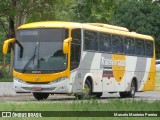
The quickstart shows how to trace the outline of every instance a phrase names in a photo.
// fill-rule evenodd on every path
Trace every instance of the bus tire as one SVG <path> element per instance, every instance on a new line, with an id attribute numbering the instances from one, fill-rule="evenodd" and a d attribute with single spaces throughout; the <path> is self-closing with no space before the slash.
<path id="1" fill-rule="evenodd" d="M 121 98 L 128 98 L 126 97 L 134 98 L 136 90 L 136 81 L 134 80 L 132 80 L 130 88 L 130 90 L 126 92 L 119 92 Z"/>
<path id="2" fill-rule="evenodd" d="M 49 95 L 49 93 L 39 93 L 33 92 L 34 99 L 35 97 L 38 101 L 39 100 L 47 99 Z"/>
<path id="3" fill-rule="evenodd" d="M 77 97 L 75 98 L 82 99 L 86 99 L 91 97 L 92 89 L 92 88 L 91 84 L 89 80 L 86 80 L 84 86 L 83 93 L 79 95 L 74 95 Z"/>
<path id="4" fill-rule="evenodd" d="M 136 90 L 136 81 L 134 80 L 132 80 L 130 90 L 128 93 L 128 97 L 134 98 Z"/>

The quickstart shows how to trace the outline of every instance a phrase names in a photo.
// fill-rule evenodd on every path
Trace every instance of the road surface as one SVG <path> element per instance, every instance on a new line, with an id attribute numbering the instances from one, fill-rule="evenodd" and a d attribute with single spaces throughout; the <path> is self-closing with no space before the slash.
<path id="1" fill-rule="evenodd" d="M 159 100 L 160 102 L 160 92 L 154 91 L 150 91 L 152 92 L 137 92 L 135 96 L 135 98 L 120 98 L 119 94 L 117 93 L 110 94 L 108 93 L 103 93 L 102 97 L 99 100 L 99 101 L 106 102 L 111 99 L 116 99 L 125 100 L 130 99 L 139 100 L 154 101 Z M 19 94 L 15 96 L 8 96 L 0 97 L 0 100 L 1 102 L 6 101 L 38 101 L 31 95 L 33 94 Z M 48 99 L 43 101 L 63 101 L 67 102 L 65 101 L 71 102 L 76 100 L 77 99 L 73 96 L 65 95 L 58 94 L 54 95 L 50 95 Z"/>

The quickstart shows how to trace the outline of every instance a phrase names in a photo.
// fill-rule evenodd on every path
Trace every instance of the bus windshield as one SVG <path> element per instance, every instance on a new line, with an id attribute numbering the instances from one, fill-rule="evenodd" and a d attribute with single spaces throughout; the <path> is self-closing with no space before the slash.
<path id="1" fill-rule="evenodd" d="M 59 72 L 65 70 L 67 67 L 67 55 L 63 54 L 63 50 L 62 49 L 64 38 L 65 40 L 68 36 L 68 31 L 69 30 L 60 28 L 52 29 L 48 29 L 42 28 L 44 29 L 27 29 L 19 30 L 17 34 L 17 44 L 15 44 L 15 52 L 14 67 L 15 71 L 29 73 L 50 73 Z M 23 48 L 23 53 L 21 53 L 22 51 Z"/>

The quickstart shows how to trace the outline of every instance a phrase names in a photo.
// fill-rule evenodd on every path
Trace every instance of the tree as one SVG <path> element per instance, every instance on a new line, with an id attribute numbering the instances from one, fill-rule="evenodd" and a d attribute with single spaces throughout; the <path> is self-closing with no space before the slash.
<path id="1" fill-rule="evenodd" d="M 0 22 L 2 27 L 6 33 L 6 38 L 11 38 L 15 37 L 15 32 L 18 26 L 25 23 L 26 21 L 26 17 L 31 14 L 37 11 L 41 13 L 45 11 L 48 7 L 53 5 L 54 4 L 54 0 L 4 0 L 0 6 L 0 15 L 1 17 Z M 11 48 L 11 60 L 10 64 L 11 66 L 10 71 L 12 74 L 13 58 L 13 51 Z M 2 18 L 8 21 L 7 25 L 5 24 L 6 22 L 7 21 L 3 21 Z M 5 64 L 5 59 L 4 62 Z M 6 27 L 7 26 L 9 27 Z"/>
<path id="2" fill-rule="evenodd" d="M 143 34 L 150 35 L 154 37 L 156 41 L 156 48 L 157 58 L 160 58 L 160 49 L 158 49 L 160 45 L 160 24 L 160 20 L 159 22 L 160 17 L 159 10 L 160 12 L 160 7 L 158 3 L 159 2 L 153 2 L 150 0 L 144 1 L 146 0 L 128 0 L 128 1 L 120 5 L 115 11 L 114 15 L 110 21 L 110 23 L 116 25 L 126 27 L 131 31 L 135 31 L 135 32 Z"/>
<path id="3" fill-rule="evenodd" d="M 117 1 L 118 0 L 77 0 L 77 2 L 73 8 L 74 8 L 75 14 L 74 19 L 75 21 L 84 22 L 98 22 L 107 23 L 113 14 L 114 11 L 113 11 L 117 6 L 121 0 Z"/>

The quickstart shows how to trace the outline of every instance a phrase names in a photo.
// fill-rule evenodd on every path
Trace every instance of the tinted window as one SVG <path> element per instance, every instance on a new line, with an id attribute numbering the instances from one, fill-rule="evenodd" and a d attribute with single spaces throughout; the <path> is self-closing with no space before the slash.
<path id="1" fill-rule="evenodd" d="M 65 37 L 66 38 L 69 38 L 67 37 L 68 33 L 67 31 L 69 30 L 61 29 L 41 29 L 41 35 L 42 33 L 40 41 L 43 42 L 52 42 L 52 41 L 56 42 L 60 42 L 60 40 L 63 41 Z"/>
<path id="2" fill-rule="evenodd" d="M 111 50 L 111 35 L 103 34 L 100 35 L 99 44 L 99 51 L 106 52 L 111 52 L 112 48 Z"/>
<path id="3" fill-rule="evenodd" d="M 146 56 L 151 57 L 153 57 L 153 42 L 151 41 L 146 41 Z"/>
<path id="4" fill-rule="evenodd" d="M 71 70 L 72 70 L 78 67 L 79 65 L 81 53 L 81 29 L 76 29 L 72 30 L 72 35 L 71 50 Z"/>
<path id="5" fill-rule="evenodd" d="M 135 51 L 135 45 L 134 38 L 130 38 L 124 37 L 124 54 L 134 55 Z"/>
<path id="6" fill-rule="evenodd" d="M 32 73 L 34 71 L 39 71 L 39 73 L 53 73 L 63 71 L 67 68 L 67 55 L 63 54 L 63 42 L 66 37 L 68 34 L 67 29 L 60 29 L 62 28 L 56 29 L 47 29 L 43 28 L 41 29 L 33 29 L 19 30 L 17 34 L 17 41 L 19 42 L 19 46 L 18 44 L 15 45 L 14 66 L 15 70 L 21 72 Z M 21 55 L 22 53 L 22 57 Z"/>
<path id="7" fill-rule="evenodd" d="M 156 60 L 156 65 L 159 64 L 160 64 L 160 60 Z"/>
<path id="8" fill-rule="evenodd" d="M 135 54 L 140 56 L 144 56 L 145 54 L 144 44 L 144 40 L 137 39 L 135 40 L 136 46 L 136 50 L 135 51 L 136 53 Z"/>
<path id="9" fill-rule="evenodd" d="M 112 37 L 112 52 L 114 53 L 118 53 L 122 54 L 123 52 L 123 37 L 122 36 L 114 35 Z"/>
<path id="10" fill-rule="evenodd" d="M 26 42 L 38 42 L 38 41 L 40 34 L 40 30 L 38 29 L 28 29 L 26 30 L 19 30 L 17 34 L 17 39 L 19 42 L 23 42 L 21 41 Z"/>
<path id="11" fill-rule="evenodd" d="M 98 37 L 97 32 L 96 32 L 85 30 L 84 34 L 84 38 L 85 50 L 94 50 L 95 51 L 96 50 L 97 52 L 98 48 Z"/>

